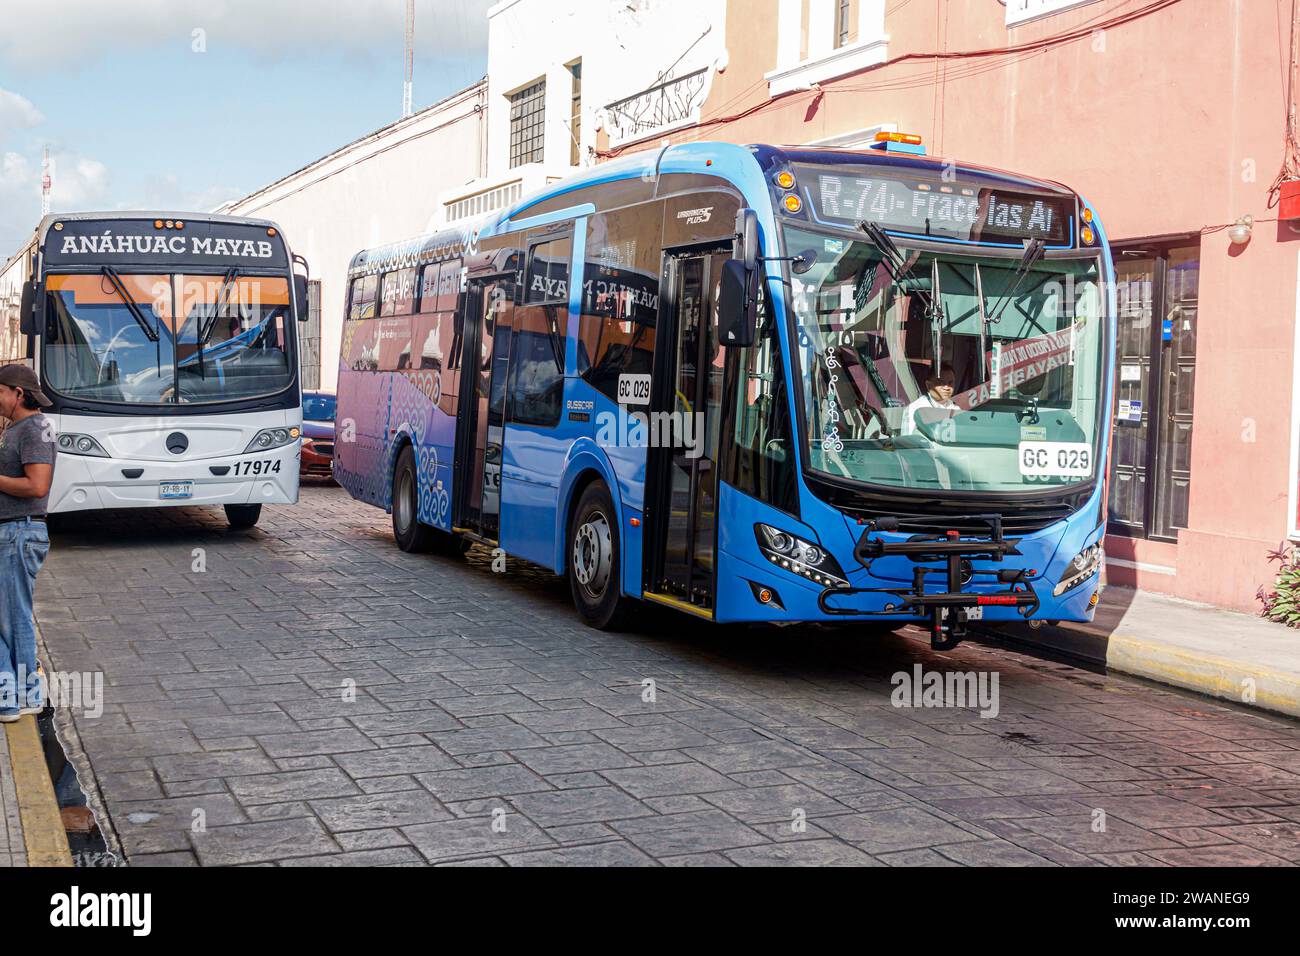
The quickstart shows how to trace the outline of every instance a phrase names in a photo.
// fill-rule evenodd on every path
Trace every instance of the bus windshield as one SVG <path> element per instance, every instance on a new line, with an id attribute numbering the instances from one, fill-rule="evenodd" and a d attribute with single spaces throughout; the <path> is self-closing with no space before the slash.
<path id="1" fill-rule="evenodd" d="M 871 242 L 786 227 L 787 248 L 812 264 L 803 274 L 793 274 L 791 288 L 804 393 L 807 461 L 814 471 L 856 481 L 916 490 L 1031 491 L 1076 484 L 1094 478 L 1103 391 L 1103 297 L 1097 256 L 1038 259 L 926 251 L 903 246 L 891 262 Z"/>
<path id="2" fill-rule="evenodd" d="M 117 273 L 107 267 L 99 274 L 51 274 L 46 279 L 47 303 L 45 329 L 42 337 L 43 367 L 52 389 L 66 397 L 100 402 L 151 405 L 227 402 L 274 394 L 287 388 L 293 380 L 289 334 L 289 288 L 287 277 L 244 276 L 233 270 L 223 275 Z"/>

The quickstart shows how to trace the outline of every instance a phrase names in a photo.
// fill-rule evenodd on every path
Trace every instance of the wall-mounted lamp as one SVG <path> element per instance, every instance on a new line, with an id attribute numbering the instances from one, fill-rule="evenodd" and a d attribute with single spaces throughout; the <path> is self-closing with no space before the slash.
<path id="1" fill-rule="evenodd" d="M 1248 214 L 1240 217 L 1228 230 L 1228 235 L 1232 244 L 1237 245 L 1245 244 L 1251 239 L 1253 228 L 1253 217 Z"/>

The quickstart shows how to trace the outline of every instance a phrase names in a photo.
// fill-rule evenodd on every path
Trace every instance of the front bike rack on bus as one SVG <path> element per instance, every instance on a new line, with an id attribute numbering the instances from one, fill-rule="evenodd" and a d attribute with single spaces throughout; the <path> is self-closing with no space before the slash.
<path id="1" fill-rule="evenodd" d="M 943 561 L 943 567 L 915 567 L 910 587 L 849 588 L 828 587 L 819 594 L 818 603 L 823 612 L 832 615 L 888 615 L 911 614 L 928 617 L 931 645 L 936 650 L 953 650 L 967 634 L 968 607 L 1013 606 L 1026 618 L 1039 608 L 1039 600 L 1028 579 L 1037 573 L 1034 569 L 975 570 L 970 563 L 973 558 L 1001 562 L 1006 555 L 1020 555 L 1017 539 L 1005 539 L 1000 514 L 983 514 L 956 518 L 952 521 L 979 522 L 988 527 L 988 537 L 965 537 L 954 529 L 941 534 L 916 534 L 902 541 L 888 541 L 872 536 L 873 532 L 895 532 L 904 530 L 910 519 L 886 517 L 869 521 L 853 554 L 868 571 L 876 558 L 902 555 L 917 564 Z M 833 606 L 830 599 L 866 593 L 887 594 L 898 600 L 875 612 Z M 991 592 L 962 591 L 963 586 L 981 575 L 1009 586 L 1003 590 Z M 944 591 L 926 593 L 926 577 L 939 574 L 947 579 Z"/>

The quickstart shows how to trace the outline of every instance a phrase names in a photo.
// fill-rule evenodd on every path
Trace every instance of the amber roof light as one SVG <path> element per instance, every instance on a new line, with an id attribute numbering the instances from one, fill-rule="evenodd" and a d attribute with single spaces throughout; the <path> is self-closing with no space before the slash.
<path id="1" fill-rule="evenodd" d="M 892 142 L 910 145 L 922 145 L 922 137 L 917 134 L 881 131 L 875 134 L 874 138 L 876 142 Z"/>

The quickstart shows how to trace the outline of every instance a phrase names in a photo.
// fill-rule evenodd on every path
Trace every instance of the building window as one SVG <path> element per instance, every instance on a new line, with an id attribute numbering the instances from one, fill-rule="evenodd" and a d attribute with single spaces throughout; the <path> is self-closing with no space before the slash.
<path id="1" fill-rule="evenodd" d="M 527 163 L 542 162 L 544 155 L 545 105 L 546 82 L 544 78 L 527 87 L 509 95 L 510 109 L 510 167 L 513 168 Z"/>
<path id="2" fill-rule="evenodd" d="M 567 66 L 571 75 L 571 99 L 570 136 L 571 143 L 570 154 L 570 165 L 577 167 L 580 163 L 581 115 L 581 59 Z"/>
<path id="3" fill-rule="evenodd" d="M 852 24 L 854 9 L 854 0 L 837 0 L 835 43 L 836 49 L 846 46 L 854 40 Z"/>
<path id="4" fill-rule="evenodd" d="M 300 337 L 301 348 L 300 371 L 303 389 L 319 389 L 321 382 L 321 282 L 317 280 L 308 280 L 308 300 L 307 321 L 301 326 Z"/>
<path id="5" fill-rule="evenodd" d="M 857 73 L 886 61 L 888 50 L 888 35 L 885 29 L 886 0 L 776 0 L 777 32 L 776 66 L 764 75 L 772 96 L 804 88 L 811 84 Z"/>

